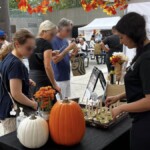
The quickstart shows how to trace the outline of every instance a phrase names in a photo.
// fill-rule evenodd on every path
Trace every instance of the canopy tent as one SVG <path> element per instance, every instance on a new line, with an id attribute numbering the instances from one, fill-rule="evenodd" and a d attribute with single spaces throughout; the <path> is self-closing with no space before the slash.
<path id="1" fill-rule="evenodd" d="M 91 30 L 108 30 L 112 28 L 112 26 L 116 25 L 117 23 L 120 19 L 119 15 L 118 17 L 113 17 L 101 18 L 97 18 L 92 21 L 92 22 L 85 26 L 77 29 L 80 31 Z"/>
<path id="2" fill-rule="evenodd" d="M 150 2 L 150 0 L 129 0 L 129 4 L 136 3 L 137 3 Z"/>

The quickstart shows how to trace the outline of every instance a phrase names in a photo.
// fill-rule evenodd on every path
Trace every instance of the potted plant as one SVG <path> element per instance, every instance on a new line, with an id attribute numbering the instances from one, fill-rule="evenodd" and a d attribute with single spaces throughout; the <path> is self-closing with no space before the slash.
<path id="1" fill-rule="evenodd" d="M 45 120 L 49 120 L 49 115 L 53 105 L 53 101 L 55 100 L 55 95 L 56 91 L 50 86 L 46 86 L 48 87 L 42 87 L 39 89 L 40 90 L 36 92 L 34 96 L 38 103 L 40 112 L 39 111 L 41 118 L 42 116 Z"/>

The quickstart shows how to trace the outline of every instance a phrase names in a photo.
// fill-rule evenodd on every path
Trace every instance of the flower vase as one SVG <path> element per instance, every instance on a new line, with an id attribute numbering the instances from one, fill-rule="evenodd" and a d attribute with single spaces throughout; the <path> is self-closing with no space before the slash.
<path id="1" fill-rule="evenodd" d="M 120 82 L 119 81 L 121 80 L 122 72 L 122 64 L 117 63 L 116 62 L 115 67 L 116 81 Z"/>
<path id="2" fill-rule="evenodd" d="M 42 118 L 48 122 L 49 120 L 50 112 L 46 111 L 40 111 L 40 115 Z"/>

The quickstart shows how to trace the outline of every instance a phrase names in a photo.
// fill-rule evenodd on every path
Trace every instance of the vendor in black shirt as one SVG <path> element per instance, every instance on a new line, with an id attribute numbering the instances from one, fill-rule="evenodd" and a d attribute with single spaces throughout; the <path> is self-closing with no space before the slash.
<path id="1" fill-rule="evenodd" d="M 56 25 L 55 25 L 51 22 L 48 19 L 40 24 L 38 37 L 36 40 L 36 49 L 35 49 L 33 54 L 32 55 L 29 59 L 30 74 L 30 78 L 35 81 L 37 86 L 33 89 L 33 94 L 41 87 L 48 86 L 52 86 L 59 92 L 60 92 L 60 88 L 58 87 L 54 78 L 54 75 L 53 70 L 51 65 L 52 55 L 52 47 L 50 43 L 51 39 L 52 40 L 56 33 Z"/>
<path id="2" fill-rule="evenodd" d="M 123 112 L 129 112 L 130 115 L 133 119 L 132 127 L 131 132 L 131 150 L 150 150 L 150 42 L 147 37 L 146 34 L 146 23 L 144 17 L 136 13 L 130 13 L 126 15 L 117 23 L 116 27 L 121 43 L 128 47 L 129 48 L 137 48 L 136 56 L 133 60 L 131 65 L 128 69 L 125 78 L 125 83 L 126 93 L 121 94 L 113 97 L 108 97 L 106 100 L 106 105 L 109 105 L 116 102 L 121 99 L 126 97 L 128 103 L 126 104 L 121 105 L 113 109 L 112 112 L 114 118 Z"/>
<path id="3" fill-rule="evenodd" d="M 109 36 L 102 41 L 101 44 L 102 49 L 106 51 L 106 62 L 108 70 L 109 73 L 111 71 L 111 67 L 110 58 L 114 52 L 122 52 L 123 50 L 123 46 L 124 45 L 120 44 L 120 40 L 117 34 L 117 32 L 115 26 L 114 27 L 113 25 L 112 30 L 113 35 Z M 106 45 L 109 47 L 104 46 Z"/>
<path id="4" fill-rule="evenodd" d="M 30 97 L 29 90 L 29 86 L 34 84 L 35 86 L 35 83 L 29 79 L 28 71 L 24 64 L 22 63 L 24 57 L 28 57 L 32 54 L 35 47 L 35 39 L 33 35 L 27 30 L 25 29 L 21 29 L 15 33 L 13 40 L 13 44 L 11 46 L 7 47 L 4 48 L 1 54 L 0 71 L 0 76 L 1 74 L 0 81 L 0 122 L 2 123 L 3 131 L 4 129 L 4 134 L 7 134 L 15 130 L 16 130 L 16 119 L 15 117 L 10 115 L 10 113 L 13 107 L 13 102 L 10 96 L 10 94 L 19 108 L 20 106 L 24 108 L 25 115 L 29 115 L 33 113 L 37 108 L 37 102 L 32 98 L 34 97 Z"/>

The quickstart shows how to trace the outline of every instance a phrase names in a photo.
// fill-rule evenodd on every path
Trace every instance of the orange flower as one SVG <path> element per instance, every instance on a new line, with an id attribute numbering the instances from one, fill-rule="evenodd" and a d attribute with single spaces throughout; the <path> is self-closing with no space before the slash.
<path id="1" fill-rule="evenodd" d="M 115 0 L 113 4 L 114 5 L 110 5 L 109 1 L 99 0 L 91 0 L 91 2 L 87 2 L 86 0 L 81 0 L 81 4 L 84 10 L 88 12 L 94 9 L 97 9 L 98 7 L 98 6 L 103 9 L 103 12 L 107 13 L 109 15 L 115 15 L 117 13 L 116 9 L 119 8 L 121 9 L 119 10 L 123 10 L 127 8 L 128 4 L 127 5 L 127 0 Z"/>
<path id="2" fill-rule="evenodd" d="M 29 0 L 16 0 L 17 4 L 18 2 L 18 8 L 22 11 L 30 13 L 28 14 L 37 13 L 41 13 L 46 14 L 47 11 L 52 12 L 53 8 L 52 10 L 52 6 L 50 6 L 50 0 L 42 0 L 40 4 L 35 7 L 33 7 L 29 4 Z M 59 0 L 52 0 L 53 3 L 54 1 L 57 5 L 59 2 Z"/>

